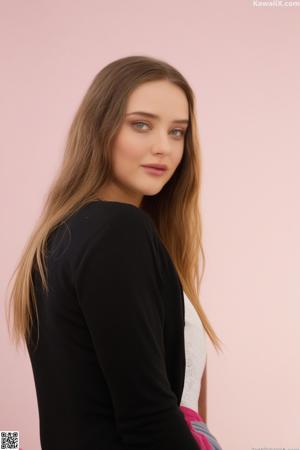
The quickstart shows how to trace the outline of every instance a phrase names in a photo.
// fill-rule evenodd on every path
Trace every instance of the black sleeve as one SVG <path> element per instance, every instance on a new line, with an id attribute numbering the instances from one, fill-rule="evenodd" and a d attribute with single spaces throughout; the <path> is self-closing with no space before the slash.
<path id="1" fill-rule="evenodd" d="M 177 398 L 170 385 L 167 375 L 164 355 L 163 322 L 165 313 L 161 296 L 160 284 L 162 281 L 160 276 L 154 237 L 141 211 L 137 208 L 129 207 L 120 209 L 109 225 L 104 230 L 100 230 L 90 239 L 76 273 L 75 283 L 79 302 L 89 328 L 99 363 L 110 392 L 114 408 L 116 423 L 125 449 L 146 450 L 199 450 L 199 446 L 193 437 L 177 404 Z"/>

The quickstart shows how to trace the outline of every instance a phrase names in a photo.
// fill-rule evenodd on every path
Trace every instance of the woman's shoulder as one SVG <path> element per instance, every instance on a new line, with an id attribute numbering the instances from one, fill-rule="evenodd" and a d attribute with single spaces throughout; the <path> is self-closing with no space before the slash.
<path id="1" fill-rule="evenodd" d="M 143 210 L 131 204 L 112 201 L 107 201 L 97 200 L 85 204 L 79 208 L 67 219 L 63 221 L 57 234 L 61 247 L 69 249 L 69 254 L 72 260 L 79 262 L 89 247 L 106 248 L 114 248 L 118 245 L 122 247 L 128 245 L 129 240 L 135 247 L 139 246 L 148 247 L 150 246 L 155 253 L 159 253 L 160 240 L 151 217 Z"/>
<path id="2" fill-rule="evenodd" d="M 76 280 L 80 280 L 80 273 L 85 268 L 95 266 L 105 271 L 110 261 L 115 268 L 115 271 L 123 274 L 134 268 L 137 276 L 145 270 L 160 275 L 161 270 L 159 243 L 152 220 L 145 211 L 131 204 L 108 201 L 97 201 L 85 205 L 74 215 L 71 227 L 72 240 L 71 263 Z"/>
<path id="3" fill-rule="evenodd" d="M 76 209 L 73 213 L 63 220 L 55 230 L 48 235 L 47 250 L 49 257 L 54 257 L 56 263 L 59 261 L 67 261 L 67 264 L 71 269 L 73 273 L 76 269 L 86 257 L 94 257 L 97 253 L 112 254 L 116 257 L 123 257 L 125 253 L 128 253 L 127 259 L 134 258 L 137 251 L 155 255 L 155 260 L 159 253 L 159 248 L 160 244 L 152 220 L 145 211 L 131 204 L 111 201 L 91 201 Z"/>
<path id="4" fill-rule="evenodd" d="M 178 283 L 177 273 L 167 249 L 162 241 L 151 217 L 146 211 L 131 204 L 111 201 L 94 201 L 85 204 L 74 213 L 67 223 L 70 233 L 65 234 L 70 236 L 67 246 L 69 250 L 66 255 L 73 274 L 79 274 L 81 268 L 88 264 L 100 266 L 100 259 L 105 266 L 105 261 L 113 259 L 115 265 L 122 264 L 122 269 L 127 263 L 136 269 L 136 274 L 144 271 L 146 266 L 151 267 L 152 274 L 156 274 L 161 281 L 169 276 Z"/>
<path id="5" fill-rule="evenodd" d="M 150 233 L 155 233 L 154 225 L 150 216 L 142 209 L 132 204 L 113 201 L 96 200 L 87 203 L 77 210 L 70 219 L 69 222 L 75 233 L 79 231 L 81 235 L 88 235 L 91 237 L 97 234 L 105 231 L 109 234 L 120 231 L 120 232 L 133 233 L 139 230 L 146 230 Z"/>

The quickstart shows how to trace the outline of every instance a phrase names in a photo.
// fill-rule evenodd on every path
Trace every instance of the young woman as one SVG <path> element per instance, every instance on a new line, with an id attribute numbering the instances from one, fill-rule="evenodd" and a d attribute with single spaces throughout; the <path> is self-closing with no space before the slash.
<path id="1" fill-rule="evenodd" d="M 69 131 L 62 167 L 50 190 L 40 219 L 20 260 L 10 299 L 10 310 L 13 314 L 12 336 L 17 344 L 22 340 L 27 346 L 33 370 L 39 411 L 41 446 L 43 450 L 82 450 L 88 448 L 108 450 L 134 449 L 139 450 L 171 450 L 222 449 L 209 430 L 201 414 L 205 417 L 206 332 L 216 349 L 220 348 L 218 339 L 199 302 L 199 250 L 204 258 L 201 242 L 201 224 L 199 212 L 200 150 L 194 107 L 194 94 L 184 77 L 166 62 L 146 56 L 129 56 L 110 63 L 97 74 L 81 103 Z"/>

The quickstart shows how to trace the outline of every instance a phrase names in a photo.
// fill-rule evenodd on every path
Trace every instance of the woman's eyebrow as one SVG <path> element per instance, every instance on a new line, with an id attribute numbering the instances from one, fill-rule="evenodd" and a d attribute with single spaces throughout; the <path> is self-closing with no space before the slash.
<path id="1" fill-rule="evenodd" d="M 158 115 L 151 113 L 143 111 L 137 111 L 129 113 L 125 114 L 128 115 L 132 115 L 136 114 L 141 115 L 148 117 L 150 117 L 156 119 L 160 119 L 160 117 Z M 189 123 L 189 120 L 187 119 L 176 119 L 171 122 L 175 123 Z"/>

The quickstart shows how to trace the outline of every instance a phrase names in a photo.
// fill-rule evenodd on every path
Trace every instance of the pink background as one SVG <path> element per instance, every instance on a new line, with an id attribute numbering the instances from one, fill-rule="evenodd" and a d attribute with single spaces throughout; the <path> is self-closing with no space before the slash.
<path id="1" fill-rule="evenodd" d="M 209 342 L 208 352 L 208 427 L 226 450 L 249 450 L 253 448 L 300 447 L 300 361 L 300 232 L 300 135 L 299 131 L 300 79 L 300 7 L 260 7 L 247 0 L 213 1 L 115 1 L 11 1 L 0 4 L 1 56 L 1 185 L 3 213 L 1 223 L 1 389 L 0 430 L 18 430 L 23 450 L 39 450 L 38 415 L 32 371 L 27 353 L 15 351 L 8 338 L 3 306 L 7 297 L 7 284 L 25 243 L 39 215 L 46 193 L 60 163 L 67 131 L 77 106 L 96 73 L 106 64 L 117 58 L 133 54 L 143 54 L 165 59 L 179 69 L 187 78 L 195 90 L 203 159 L 202 205 L 204 241 L 207 264 L 202 290 L 202 300 L 209 319 L 225 344 L 224 353 L 218 356 Z"/>

